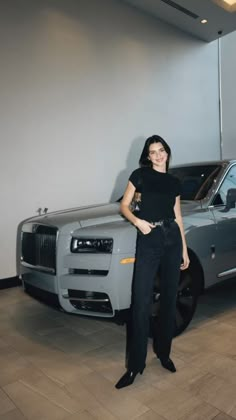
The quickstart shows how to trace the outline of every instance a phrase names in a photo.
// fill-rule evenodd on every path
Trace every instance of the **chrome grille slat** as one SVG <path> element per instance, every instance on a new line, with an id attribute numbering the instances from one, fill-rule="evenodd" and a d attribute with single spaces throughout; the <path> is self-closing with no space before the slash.
<path id="1" fill-rule="evenodd" d="M 26 267 L 31 268 L 38 271 L 43 271 L 48 273 L 55 274 L 55 269 L 53 268 L 51 268 L 43 266 L 34 265 L 27 263 L 23 261 L 22 260 L 21 264 Z"/>
<path id="2" fill-rule="evenodd" d="M 26 266 L 28 265 L 38 270 L 43 271 L 49 272 L 55 274 L 56 270 L 56 247 L 57 229 L 53 227 L 49 227 L 44 225 L 33 225 L 31 230 L 25 231 L 23 229 L 22 236 L 22 264 Z"/>

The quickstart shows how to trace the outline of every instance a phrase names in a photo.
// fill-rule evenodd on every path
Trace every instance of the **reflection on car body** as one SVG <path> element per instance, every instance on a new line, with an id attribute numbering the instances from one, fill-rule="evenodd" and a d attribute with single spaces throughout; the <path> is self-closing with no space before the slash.
<path id="1" fill-rule="evenodd" d="M 44 292 L 56 296 L 61 306 L 65 311 L 84 315 L 117 318 L 125 314 L 130 305 L 134 257 L 135 257 L 136 229 L 119 214 L 119 203 L 114 203 L 73 209 L 50 213 L 29 219 L 21 223 L 18 230 L 18 255 L 17 262 L 19 275 L 22 279 L 25 289 L 31 292 Z M 181 272 L 176 311 L 176 335 L 184 330 L 191 320 L 197 304 L 198 297 L 202 290 L 221 280 L 235 276 L 236 272 L 236 161 L 225 161 L 197 163 L 172 167 L 169 172 L 180 178 L 182 185 L 182 210 L 186 237 L 191 263 L 189 269 Z M 152 317 L 158 317 L 159 303 L 158 272 L 153 297 Z"/>

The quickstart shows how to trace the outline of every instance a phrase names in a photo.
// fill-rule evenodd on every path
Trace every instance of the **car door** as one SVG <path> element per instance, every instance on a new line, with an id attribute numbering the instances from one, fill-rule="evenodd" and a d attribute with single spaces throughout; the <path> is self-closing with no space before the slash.
<path id="1" fill-rule="evenodd" d="M 216 234 L 215 253 L 215 261 L 217 268 L 217 277 L 223 280 L 224 278 L 233 277 L 236 273 L 236 207 L 235 203 L 236 199 L 236 164 L 233 164 L 229 169 L 224 178 L 219 188 L 214 197 L 210 210 L 212 211 L 216 224 Z"/>

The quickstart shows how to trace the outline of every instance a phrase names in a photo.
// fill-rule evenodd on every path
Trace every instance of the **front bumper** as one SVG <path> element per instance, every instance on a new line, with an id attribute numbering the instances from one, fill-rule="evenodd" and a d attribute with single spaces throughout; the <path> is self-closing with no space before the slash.
<path id="1" fill-rule="evenodd" d="M 90 274 L 84 275 L 71 273 L 61 274 L 53 275 L 35 270 L 31 268 L 22 267 L 22 272 L 21 277 L 25 286 L 31 286 L 36 289 L 45 291 L 57 295 L 61 307 L 67 312 L 100 317 L 114 317 L 116 313 L 129 308 L 131 300 L 131 287 L 133 272 L 133 264 L 120 264 L 121 258 L 128 258 L 128 255 L 118 255 L 112 255 L 110 267 L 107 275 L 96 275 Z"/>

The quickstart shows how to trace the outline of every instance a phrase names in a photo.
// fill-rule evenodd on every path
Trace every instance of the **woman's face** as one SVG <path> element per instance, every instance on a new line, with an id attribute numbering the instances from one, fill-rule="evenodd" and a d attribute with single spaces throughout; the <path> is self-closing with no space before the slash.
<path id="1" fill-rule="evenodd" d="M 160 142 L 156 142 L 158 143 L 154 143 L 149 146 L 149 152 L 148 159 L 151 161 L 152 165 L 153 168 L 159 170 L 166 170 L 166 162 L 168 158 L 168 155 L 163 146 Z"/>

